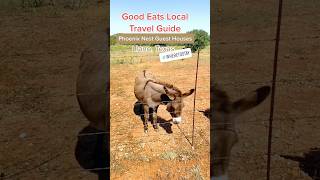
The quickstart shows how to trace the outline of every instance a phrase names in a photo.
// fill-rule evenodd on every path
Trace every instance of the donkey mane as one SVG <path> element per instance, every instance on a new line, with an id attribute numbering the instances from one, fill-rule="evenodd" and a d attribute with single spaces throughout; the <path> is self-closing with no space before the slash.
<path id="1" fill-rule="evenodd" d="M 175 90 L 180 96 L 182 93 L 180 89 L 176 87 L 171 84 L 164 82 L 154 78 L 150 79 L 146 82 L 144 89 L 148 83 L 151 82 L 165 86 L 167 88 L 168 88 Z M 146 72 L 148 71 L 144 70 L 143 69 L 143 74 L 145 78 L 147 78 L 146 76 Z"/>

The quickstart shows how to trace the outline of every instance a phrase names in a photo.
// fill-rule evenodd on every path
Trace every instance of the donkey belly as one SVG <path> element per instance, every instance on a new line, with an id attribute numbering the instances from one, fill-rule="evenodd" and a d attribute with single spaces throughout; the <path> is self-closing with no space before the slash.
<path id="1" fill-rule="evenodd" d="M 151 90 L 148 88 L 144 89 L 144 84 L 143 87 L 137 86 L 137 90 L 135 90 L 135 95 L 138 101 L 140 101 L 142 103 L 147 104 L 150 108 L 154 108 L 160 105 L 161 103 L 161 93 L 157 92 L 158 91 Z M 140 89 L 141 87 L 142 89 L 142 90 Z"/>
<path id="2" fill-rule="evenodd" d="M 88 49 L 83 51 L 81 56 L 80 63 L 79 72 L 77 80 L 76 89 L 77 97 L 80 108 L 83 113 L 90 122 L 91 126 L 96 128 L 100 130 L 106 130 L 107 124 L 107 119 L 109 112 L 109 108 L 107 103 L 107 99 L 109 92 L 109 87 L 108 83 L 109 79 L 107 71 L 108 67 L 109 69 L 106 59 L 106 52 L 98 49 Z"/>

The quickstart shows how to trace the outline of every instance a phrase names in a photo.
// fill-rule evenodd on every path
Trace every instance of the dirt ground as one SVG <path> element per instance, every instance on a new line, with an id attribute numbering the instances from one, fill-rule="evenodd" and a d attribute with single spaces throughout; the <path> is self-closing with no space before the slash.
<path id="1" fill-rule="evenodd" d="M 158 112 L 159 132 L 154 131 L 150 121 L 148 133 L 144 133 L 142 120 L 134 113 L 133 108 L 136 101 L 133 90 L 134 86 L 135 76 L 145 69 L 150 72 L 163 81 L 178 87 L 183 93 L 194 87 L 196 67 L 196 55 L 189 59 L 182 60 L 165 63 L 160 63 L 158 58 L 157 53 L 131 53 L 131 48 L 123 50 L 117 50 L 111 51 L 111 80 L 110 84 L 111 110 L 111 179 L 209 179 L 209 168 L 210 164 L 209 159 L 209 120 L 201 113 L 197 111 L 195 115 L 194 151 L 189 141 L 192 142 L 192 132 L 193 94 L 184 100 L 185 106 L 183 110 L 183 122 L 178 126 L 169 122 L 172 118 L 166 110 L 166 106 L 160 106 Z M 199 62 L 199 71 L 196 101 L 196 110 L 204 110 L 208 108 L 210 104 L 210 55 L 209 46 L 201 52 Z M 122 61 L 124 55 L 129 61 Z"/>
<path id="2" fill-rule="evenodd" d="M 57 10 L 46 7 L 28 12 L 15 11 L 11 12 L 1 10 L 0 15 L 0 149 L 0 179 L 97 179 L 95 175 L 81 169 L 74 157 L 74 149 L 78 132 L 88 124 L 80 111 L 75 96 L 75 84 L 81 50 L 85 47 L 89 35 L 105 21 L 102 6 L 76 10 Z M 311 178 L 299 168 L 299 163 L 280 156 L 291 155 L 301 156 L 312 148 L 320 146 L 319 116 L 320 90 L 319 38 L 320 32 L 320 0 L 292 0 L 284 2 L 283 22 L 280 46 L 273 145 L 272 149 L 271 180 L 310 180 Z M 200 113 L 196 113 L 197 125 L 195 140 L 196 144 L 194 152 L 177 126 L 171 126 L 173 133 L 166 133 L 162 127 L 158 133 L 150 127 L 149 134 L 144 136 L 142 123 L 131 110 L 135 101 L 130 82 L 138 69 L 149 68 L 156 74 L 163 75 L 166 80 L 171 68 L 177 73 L 172 82 L 186 91 L 194 81 L 177 75 L 187 73 L 193 74 L 194 60 L 185 60 L 186 66 L 176 63 L 162 73 L 159 68 L 161 64 L 146 62 L 136 69 L 137 65 L 116 65 L 112 72 L 128 78 L 122 80 L 120 76 L 114 76 L 122 86 L 115 87 L 113 100 L 125 100 L 131 104 L 118 103 L 112 105 L 119 108 L 119 114 L 111 114 L 117 119 L 111 119 L 120 126 L 112 126 L 112 132 L 119 137 L 111 142 L 120 141 L 118 146 L 112 146 L 112 150 L 118 149 L 112 156 L 118 162 L 113 164 L 111 175 L 116 178 L 126 177 L 130 178 L 173 179 L 182 174 L 185 179 L 208 177 L 208 168 L 207 130 L 208 122 Z M 215 1 L 214 31 L 213 56 L 214 79 L 235 99 L 262 85 L 269 84 L 272 77 L 272 65 L 276 24 L 277 2 L 265 0 L 260 1 L 243 0 L 239 1 Z M 239 142 L 233 149 L 229 175 L 231 180 L 247 180 L 266 179 L 266 155 L 269 100 L 259 107 L 242 115 L 238 120 Z M 190 139 L 190 117 L 193 98 L 189 97 L 186 101 L 185 122 L 181 128 Z M 169 118 L 164 109 L 160 109 L 160 115 L 165 121 Z M 203 60 L 199 68 L 204 72 L 209 72 L 208 68 Z M 207 98 L 207 93 L 199 89 L 199 98 Z M 199 102 L 198 109 L 207 107 L 207 102 Z M 172 168 L 176 169 L 177 174 L 172 174 Z M 202 79 L 202 84 L 205 88 L 207 84 Z M 127 72 L 120 68 L 127 67 Z M 135 142 L 128 145 L 128 141 Z"/>
<path id="3" fill-rule="evenodd" d="M 0 15 L 0 60 L 1 64 L 0 69 L 0 169 L 1 179 L 85 179 L 97 179 L 96 175 L 81 169 L 74 157 L 74 151 L 78 132 L 88 124 L 85 118 L 80 111 L 75 95 L 75 84 L 78 71 L 79 60 L 81 51 L 86 47 L 89 37 L 106 22 L 105 15 L 105 5 L 102 4 L 85 8 L 76 9 L 43 7 L 25 11 L 21 10 L 1 10 Z"/>

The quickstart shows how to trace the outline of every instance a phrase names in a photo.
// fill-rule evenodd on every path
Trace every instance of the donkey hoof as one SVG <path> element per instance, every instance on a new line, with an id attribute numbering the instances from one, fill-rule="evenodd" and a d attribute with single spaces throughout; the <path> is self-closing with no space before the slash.
<path id="1" fill-rule="evenodd" d="M 149 130 L 145 128 L 144 131 L 144 133 L 147 133 L 148 131 Z"/>
<path id="2" fill-rule="evenodd" d="M 153 127 L 157 132 L 158 130 L 158 126 L 157 125 L 153 125 Z"/>

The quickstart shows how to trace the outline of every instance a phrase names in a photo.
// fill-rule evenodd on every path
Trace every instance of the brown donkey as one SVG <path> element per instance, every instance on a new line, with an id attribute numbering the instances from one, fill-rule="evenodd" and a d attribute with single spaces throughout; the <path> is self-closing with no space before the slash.
<path id="1" fill-rule="evenodd" d="M 87 126 L 82 129 L 79 133 L 78 139 L 75 150 L 75 156 L 80 166 L 93 172 L 98 174 L 99 179 L 104 180 L 108 178 L 110 171 L 108 168 L 110 165 L 110 149 L 108 128 L 109 126 L 109 99 L 109 62 L 107 58 L 107 45 L 108 31 L 100 30 L 94 33 L 92 39 L 89 43 L 88 47 L 82 53 L 80 59 L 80 63 L 76 85 L 76 90 L 77 98 L 81 111 L 85 116 L 89 122 Z"/>
<path id="2" fill-rule="evenodd" d="M 235 118 L 245 111 L 254 108 L 266 99 L 270 92 L 270 86 L 265 86 L 261 87 L 242 98 L 234 102 L 230 102 L 228 95 L 223 91 L 214 86 L 212 96 L 213 94 L 213 100 L 211 104 L 211 112 L 207 109 L 204 113 L 208 118 L 211 113 L 211 124 L 210 122 L 211 136 L 210 141 L 211 147 L 210 160 L 211 164 L 210 168 L 211 174 L 211 180 L 228 180 L 228 176 L 227 171 L 232 148 L 238 141 L 238 137 L 235 128 Z"/>
<path id="3" fill-rule="evenodd" d="M 143 107 L 144 113 L 144 131 L 147 132 L 148 126 L 149 112 L 152 113 L 152 117 L 153 121 L 152 121 L 154 129 L 158 129 L 157 122 L 157 110 L 160 104 L 167 105 L 167 111 L 171 114 L 173 123 L 179 124 L 182 120 L 181 116 L 182 110 L 184 106 L 183 99 L 193 93 L 195 89 L 190 89 L 187 93 L 183 93 L 177 88 L 172 85 L 157 80 L 155 76 L 145 70 L 143 72 L 139 73 L 135 80 L 134 92 L 136 97 Z M 149 111 L 151 108 L 151 112 Z"/>

